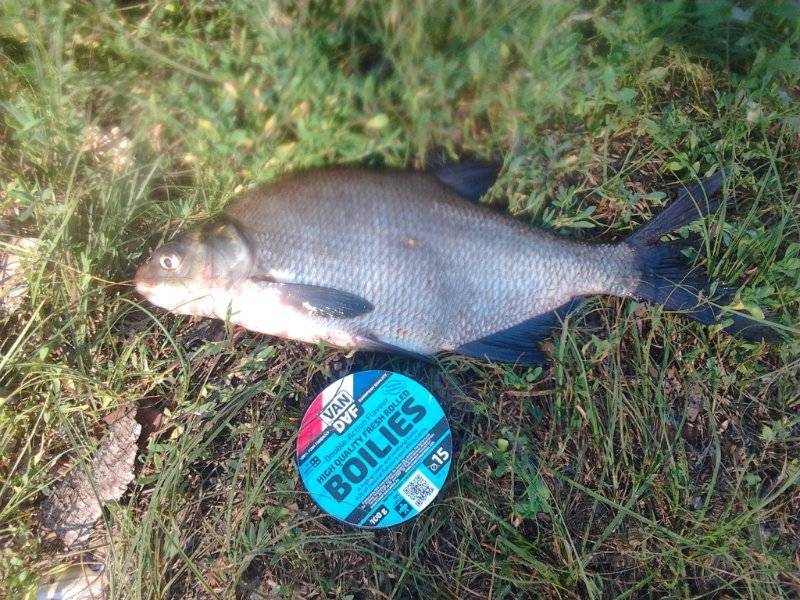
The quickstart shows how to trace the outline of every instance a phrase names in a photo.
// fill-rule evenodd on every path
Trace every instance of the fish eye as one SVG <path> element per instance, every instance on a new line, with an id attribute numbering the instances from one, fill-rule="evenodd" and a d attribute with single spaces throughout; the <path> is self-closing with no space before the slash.
<path id="1" fill-rule="evenodd" d="M 176 254 L 172 253 L 171 254 L 167 254 L 160 257 L 159 263 L 162 269 L 169 271 L 175 270 L 179 268 L 180 264 L 180 258 Z"/>

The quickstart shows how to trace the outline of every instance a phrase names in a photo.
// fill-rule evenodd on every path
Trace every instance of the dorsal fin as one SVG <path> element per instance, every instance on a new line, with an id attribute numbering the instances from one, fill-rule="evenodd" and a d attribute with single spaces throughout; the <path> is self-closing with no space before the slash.
<path id="1" fill-rule="evenodd" d="M 452 163 L 428 167 L 427 171 L 433 175 L 442 183 L 466 198 L 477 201 L 493 186 L 502 168 L 502 164 L 482 161 L 470 161 L 461 163 Z"/>

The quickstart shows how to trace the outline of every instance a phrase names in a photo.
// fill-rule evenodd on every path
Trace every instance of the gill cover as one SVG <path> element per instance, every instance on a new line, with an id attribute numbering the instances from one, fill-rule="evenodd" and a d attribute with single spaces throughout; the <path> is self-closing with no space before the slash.
<path id="1" fill-rule="evenodd" d="M 254 259 L 251 245 L 242 227 L 228 217 L 221 220 L 207 225 L 204 229 L 203 236 L 206 240 L 211 280 L 225 287 L 229 286 L 236 281 L 249 276 L 252 270 Z"/>

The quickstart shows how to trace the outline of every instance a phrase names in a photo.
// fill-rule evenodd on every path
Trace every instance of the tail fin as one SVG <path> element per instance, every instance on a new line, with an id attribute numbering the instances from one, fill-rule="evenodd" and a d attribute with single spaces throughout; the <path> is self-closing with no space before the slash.
<path id="1" fill-rule="evenodd" d="M 633 295 L 639 298 L 659 303 L 671 310 L 681 311 L 696 320 L 707 325 L 730 319 L 734 321 L 724 329 L 734 335 L 748 340 L 757 341 L 780 342 L 783 338 L 775 330 L 747 317 L 721 310 L 718 306 L 709 302 L 709 282 L 703 270 L 692 266 L 681 251 L 689 245 L 686 241 L 659 242 L 661 237 L 716 210 L 722 202 L 717 195 L 721 188 L 727 172 L 720 171 L 699 184 L 684 189 L 674 201 L 650 222 L 629 236 L 625 242 L 635 249 L 640 269 L 640 280 Z"/>

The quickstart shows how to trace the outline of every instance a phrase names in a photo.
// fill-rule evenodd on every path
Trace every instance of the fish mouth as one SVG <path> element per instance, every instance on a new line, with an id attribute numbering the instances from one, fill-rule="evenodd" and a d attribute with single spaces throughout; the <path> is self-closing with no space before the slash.
<path id="1" fill-rule="evenodd" d="M 135 282 L 135 288 L 138 293 L 142 295 L 146 296 L 153 291 L 154 285 L 150 282 L 144 280 L 136 279 Z"/>
<path id="2" fill-rule="evenodd" d="M 134 281 L 136 292 L 152 304 L 168 310 L 176 310 L 177 308 L 171 298 L 167 290 L 164 289 L 161 283 L 156 280 L 144 278 L 136 277 Z"/>
<path id="3" fill-rule="evenodd" d="M 142 269 L 140 267 L 137 271 L 134 277 L 134 282 L 136 291 L 143 296 L 147 296 L 154 291 L 157 284 L 154 280 L 146 278 L 141 273 Z"/>

